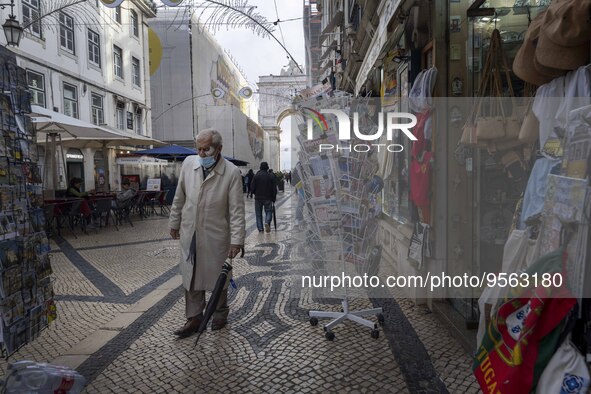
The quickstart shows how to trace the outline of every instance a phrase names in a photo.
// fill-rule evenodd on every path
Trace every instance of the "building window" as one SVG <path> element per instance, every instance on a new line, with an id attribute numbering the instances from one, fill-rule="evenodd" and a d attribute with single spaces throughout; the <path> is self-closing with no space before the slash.
<path id="1" fill-rule="evenodd" d="M 135 130 L 134 129 L 134 124 L 133 126 L 134 119 L 134 115 L 133 113 L 128 111 L 126 114 L 127 116 L 126 121 L 127 119 L 127 129 Z"/>
<path id="2" fill-rule="evenodd" d="M 142 118 L 142 109 L 138 107 L 135 112 L 135 128 L 136 134 L 143 135 Z"/>
<path id="3" fill-rule="evenodd" d="M 140 62 L 138 58 L 132 57 L 132 79 L 133 83 L 135 86 L 139 87 L 141 86 L 140 73 Z"/>
<path id="4" fill-rule="evenodd" d="M 116 46 L 113 46 L 114 66 L 114 74 L 116 77 L 123 78 L 122 57 L 122 49 Z"/>
<path id="5" fill-rule="evenodd" d="M 116 116 L 117 128 L 123 130 L 125 129 L 125 103 L 121 101 L 117 101 L 116 106 Z"/>
<path id="6" fill-rule="evenodd" d="M 92 92 L 91 97 L 92 120 L 92 124 L 99 125 L 104 123 L 103 96 Z"/>
<path id="7" fill-rule="evenodd" d="M 60 41 L 60 46 L 67 51 L 73 54 L 75 53 L 74 32 L 74 22 L 73 18 L 69 16 L 62 12 L 60 12 L 59 17 Z"/>
<path id="8" fill-rule="evenodd" d="M 77 92 L 77 88 L 73 85 L 68 84 L 63 82 L 63 98 L 64 114 L 71 117 L 78 118 L 78 111 Z"/>
<path id="9" fill-rule="evenodd" d="M 40 10 L 40 0 L 22 0 L 23 25 L 28 25 L 27 29 L 28 29 L 30 33 L 37 37 L 41 38 L 41 29 Z"/>
<path id="10" fill-rule="evenodd" d="M 139 37 L 139 29 L 138 18 L 137 13 L 133 10 L 131 10 L 130 13 L 131 30 L 132 34 L 136 37 Z"/>
<path id="11" fill-rule="evenodd" d="M 100 36 L 95 32 L 89 29 L 88 32 L 88 54 L 90 63 L 95 65 L 100 68 L 101 61 L 100 54 Z"/>
<path id="12" fill-rule="evenodd" d="M 31 103 L 37 105 L 44 107 L 46 106 L 45 98 L 44 75 L 42 74 L 27 70 L 27 81 L 29 89 L 31 93 Z"/>
<path id="13" fill-rule="evenodd" d="M 122 20 L 121 6 L 116 6 L 114 10 L 114 18 L 117 23 L 121 24 Z"/>

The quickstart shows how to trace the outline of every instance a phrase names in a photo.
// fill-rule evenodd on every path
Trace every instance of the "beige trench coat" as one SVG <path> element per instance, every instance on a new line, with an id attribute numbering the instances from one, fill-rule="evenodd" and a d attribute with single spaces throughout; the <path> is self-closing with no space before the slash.
<path id="1" fill-rule="evenodd" d="M 189 290 L 193 273 L 195 274 L 193 290 L 212 290 L 219 276 L 231 244 L 243 245 L 245 236 L 245 212 L 241 173 L 239 169 L 229 161 L 222 159 L 214 168 L 205 181 L 203 177 L 203 172 L 198 156 L 189 156 L 183 162 L 175 195 L 172 203 L 169 221 L 170 228 L 180 230 L 180 255 L 179 268 L 184 288 Z M 194 271 L 190 252 L 192 237 L 196 232 L 196 262 Z"/>

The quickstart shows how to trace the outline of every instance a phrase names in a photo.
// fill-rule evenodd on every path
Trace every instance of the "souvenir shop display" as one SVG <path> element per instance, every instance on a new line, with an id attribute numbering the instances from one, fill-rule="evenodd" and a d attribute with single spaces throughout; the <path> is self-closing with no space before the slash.
<path id="1" fill-rule="evenodd" d="M 591 12 L 591 1 L 551 1 L 547 10 L 533 19 L 513 65 L 514 73 L 525 81 L 539 86 L 518 137 L 522 142 L 538 146 L 519 207 L 515 213 L 516 223 L 505 245 L 501 275 L 516 275 L 520 278 L 530 278 L 530 283 L 508 288 L 486 288 L 478 302 L 481 316 L 474 366 L 474 372 L 484 392 L 548 392 L 550 386 L 554 392 L 585 393 L 589 387 L 589 371 L 585 361 L 591 361 L 591 339 L 589 293 L 589 219 L 591 215 L 590 158 L 591 150 L 591 70 L 590 64 L 591 26 L 577 15 Z M 533 280 L 538 274 L 547 279 L 545 283 Z"/>
<path id="2" fill-rule="evenodd" d="M 431 242 L 430 238 L 431 230 L 430 224 L 431 220 L 432 169 L 435 161 L 434 153 L 431 149 L 433 136 L 432 124 L 433 112 L 432 94 L 438 72 L 435 66 L 421 71 L 415 80 L 409 94 L 409 108 L 414 112 L 418 122 L 412 131 L 417 140 L 412 142 L 409 173 L 410 192 L 409 199 L 417 209 L 418 215 L 410 242 L 408 254 L 409 261 L 420 271 L 424 266 L 425 259 L 431 257 Z"/>
<path id="3" fill-rule="evenodd" d="M 367 99 L 355 100 L 347 95 L 336 95 L 331 97 L 299 103 L 300 110 L 306 122 L 299 125 L 300 133 L 297 138 L 301 147 L 297 167 L 301 180 L 304 204 L 303 217 L 292 236 L 300 243 L 301 259 L 311 265 L 303 270 L 317 274 L 344 277 L 362 276 L 366 273 L 377 273 L 380 255 L 379 248 L 376 244 L 379 216 L 381 212 L 381 194 L 384 183 L 378 172 L 377 152 L 355 148 L 366 143 L 352 135 L 350 140 L 338 139 L 339 123 L 336 116 L 322 115 L 320 111 L 330 109 L 339 110 L 358 123 L 358 129 L 365 135 L 376 134 L 379 100 L 374 103 Z M 343 312 L 309 311 L 310 323 L 315 326 L 320 318 L 335 319 L 324 325 L 327 340 L 334 340 L 333 328 L 347 319 L 369 328 L 372 337 L 378 338 L 379 331 L 375 322 L 363 317 L 376 316 L 379 323 L 383 323 L 382 308 L 353 311 L 348 308 L 350 297 L 367 296 L 368 287 L 343 282 L 341 286 L 324 288 L 319 296 L 340 299 Z M 330 150 L 318 149 L 322 144 L 339 148 Z"/>
<path id="4" fill-rule="evenodd" d="M 38 337 L 41 330 L 56 318 L 56 312 L 51 277 L 52 271 L 49 254 L 50 248 L 46 234 L 43 210 L 42 181 L 38 164 L 37 148 L 35 142 L 35 130 L 29 116 L 31 106 L 26 80 L 26 70 L 16 66 L 16 59 L 5 49 L 0 54 L 0 83 L 3 93 L 0 94 L 0 125 L 2 133 L 0 140 L 0 312 L 2 317 L 0 324 L 0 341 L 2 352 L 7 357 L 22 346 Z"/>

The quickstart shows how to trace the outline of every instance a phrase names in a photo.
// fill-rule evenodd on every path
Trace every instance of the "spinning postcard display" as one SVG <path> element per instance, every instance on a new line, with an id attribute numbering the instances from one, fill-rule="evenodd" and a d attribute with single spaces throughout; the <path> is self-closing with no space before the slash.
<path id="1" fill-rule="evenodd" d="M 15 352 L 22 346 L 36 338 L 47 325 L 56 318 L 56 310 L 53 298 L 53 290 L 50 276 L 52 272 L 49 256 L 49 244 L 45 231 L 45 223 L 43 207 L 42 184 L 35 141 L 35 132 L 29 114 L 31 110 L 31 99 L 27 85 L 25 68 L 17 67 L 14 55 L 2 48 L 0 52 L 0 84 L 2 88 L 0 95 L 0 286 L 0 348 L 5 357 Z"/>
<path id="2" fill-rule="evenodd" d="M 324 326 L 327 339 L 333 340 L 332 328 L 345 320 L 350 320 L 370 328 L 373 337 L 378 337 L 379 332 L 375 323 L 362 317 L 376 315 L 379 323 L 384 322 L 381 308 L 356 311 L 349 311 L 349 299 L 354 298 L 367 298 L 369 290 L 374 297 L 378 289 L 382 290 L 377 277 L 380 249 L 376 244 L 378 225 L 378 216 L 381 212 L 381 193 L 384 183 L 377 173 L 379 168 L 376 150 L 353 149 L 358 142 L 362 146 L 368 141 L 348 140 L 339 140 L 337 116 L 323 115 L 320 110 L 332 109 L 339 110 L 357 122 L 360 132 L 367 135 L 375 134 L 377 127 L 378 105 L 374 106 L 366 100 L 355 101 L 347 95 L 334 97 L 300 103 L 300 110 L 304 121 L 298 124 L 299 134 L 296 139 L 300 146 L 297 169 L 300 173 L 302 192 L 298 194 L 303 219 L 295 228 L 294 238 L 301 243 L 300 251 L 306 276 L 300 283 L 307 289 L 311 288 L 317 297 L 341 299 L 343 312 L 310 311 L 310 323 L 316 326 L 319 317 L 335 319 Z M 359 114 L 354 119 L 353 113 Z"/>

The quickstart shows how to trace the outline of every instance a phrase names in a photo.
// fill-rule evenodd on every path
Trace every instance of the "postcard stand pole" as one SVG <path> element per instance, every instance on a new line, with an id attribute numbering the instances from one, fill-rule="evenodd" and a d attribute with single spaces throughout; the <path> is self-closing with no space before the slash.
<path id="1" fill-rule="evenodd" d="M 355 224 L 364 223 L 374 218 L 361 205 L 362 198 L 367 191 L 365 182 L 373 176 L 377 167 L 372 171 L 366 168 L 370 166 L 364 156 L 323 155 L 316 150 L 306 148 L 304 139 L 300 138 L 301 150 L 299 154 L 300 164 L 300 176 L 304 187 L 305 205 L 308 213 L 304 232 L 305 248 L 308 253 L 313 253 L 305 260 L 323 263 L 322 270 L 341 265 L 343 274 L 347 275 L 352 265 L 366 265 L 369 260 L 371 243 L 365 237 L 373 235 L 367 233 L 367 225 L 356 227 Z M 379 324 L 383 324 L 382 308 L 372 308 L 354 311 L 349 308 L 350 292 L 345 285 L 341 300 L 342 311 L 325 311 L 315 310 L 309 311 L 310 324 L 314 326 L 318 324 L 318 319 L 333 319 L 324 326 L 326 340 L 333 340 L 335 336 L 332 329 L 348 320 L 370 329 L 372 338 L 379 338 L 378 324 L 364 317 L 376 316 Z M 316 106 L 330 107 L 331 103 L 316 101 Z M 327 215 L 318 214 L 320 205 Z M 365 168 L 366 176 L 360 176 Z M 319 251 L 316 245 L 321 245 Z M 336 105 L 343 105 L 342 101 Z M 345 200 L 349 205 L 344 204 Z"/>

